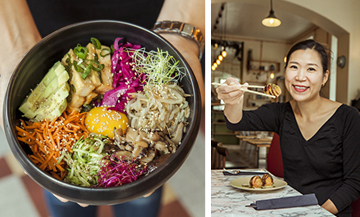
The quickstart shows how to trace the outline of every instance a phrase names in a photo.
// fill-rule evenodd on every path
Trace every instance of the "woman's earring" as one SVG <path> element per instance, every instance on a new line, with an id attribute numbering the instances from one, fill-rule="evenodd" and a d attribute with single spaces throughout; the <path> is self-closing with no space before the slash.
<path id="1" fill-rule="evenodd" d="M 325 85 L 325 83 L 322 83 L 323 88 Z"/>

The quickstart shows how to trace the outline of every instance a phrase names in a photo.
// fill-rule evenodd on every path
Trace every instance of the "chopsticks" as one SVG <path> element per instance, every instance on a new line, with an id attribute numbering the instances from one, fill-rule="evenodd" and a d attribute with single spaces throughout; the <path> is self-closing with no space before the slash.
<path id="1" fill-rule="evenodd" d="M 266 86 L 254 85 L 249 85 L 245 87 L 254 88 L 262 88 L 262 89 Z M 224 86 L 228 85 L 224 83 L 219 83 L 213 82 L 212 85 Z M 240 86 L 244 86 L 246 85 L 242 85 Z"/>
<path id="2" fill-rule="evenodd" d="M 255 91 L 246 89 L 247 90 L 243 90 L 246 92 L 259 95 L 265 96 L 271 98 L 276 98 L 276 96 L 271 95 L 260 92 Z M 249 85 L 245 87 L 252 88 L 264 88 L 265 86 L 252 85 Z M 223 83 L 219 83 L 213 82 L 212 85 L 225 86 L 227 86 L 227 84 Z M 244 86 L 246 85 L 242 85 L 240 86 Z"/>

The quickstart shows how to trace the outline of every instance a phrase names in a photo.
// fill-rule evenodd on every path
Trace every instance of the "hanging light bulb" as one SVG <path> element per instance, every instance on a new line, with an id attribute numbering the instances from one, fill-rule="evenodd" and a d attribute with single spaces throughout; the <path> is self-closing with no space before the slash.
<path id="1" fill-rule="evenodd" d="M 215 67 L 219 66 L 218 65 L 216 62 L 212 65 Z"/>
<path id="2" fill-rule="evenodd" d="M 214 46 L 213 50 L 214 49 L 215 51 L 218 47 L 218 43 L 215 43 Z"/>
<path id="3" fill-rule="evenodd" d="M 216 70 L 216 67 L 214 65 L 210 68 L 214 71 Z"/>
<path id="4" fill-rule="evenodd" d="M 272 80 L 274 78 L 274 74 L 275 73 L 271 72 L 270 77 Z"/>
<path id="5" fill-rule="evenodd" d="M 221 54 L 224 58 L 225 57 L 227 56 L 227 53 L 224 49 Z"/>
<path id="6" fill-rule="evenodd" d="M 277 27 L 281 25 L 281 21 L 274 15 L 274 12 L 272 8 L 272 0 L 270 0 L 271 2 L 271 8 L 270 12 L 268 16 L 262 20 L 262 24 L 265 26 L 270 27 Z"/>
<path id="7" fill-rule="evenodd" d="M 217 58 L 216 62 L 219 66 L 221 62 L 219 59 L 218 60 Z"/>
<path id="8" fill-rule="evenodd" d="M 221 55 L 219 55 L 218 58 L 218 60 L 222 61 L 223 60 L 223 56 Z"/>

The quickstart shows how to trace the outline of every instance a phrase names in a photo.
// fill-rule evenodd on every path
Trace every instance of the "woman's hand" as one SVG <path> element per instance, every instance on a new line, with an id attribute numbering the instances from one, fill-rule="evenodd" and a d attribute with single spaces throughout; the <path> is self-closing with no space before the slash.
<path id="1" fill-rule="evenodd" d="M 217 88 L 216 91 L 218 94 L 218 98 L 224 102 L 225 103 L 224 114 L 231 123 L 238 123 L 242 118 L 243 103 L 244 97 L 244 93 L 247 88 L 247 83 L 243 84 L 245 85 L 240 85 L 240 83 L 234 78 L 228 77 L 224 83 L 228 85 L 222 85 Z"/>
<path id="2" fill-rule="evenodd" d="M 0 106 L 0 123 L 2 128 L 3 123 L 2 119 L 3 111 L 3 103 L 6 90 L 13 72 L 15 68 L 22 58 L 35 44 L 41 40 L 41 37 L 36 27 L 29 9 L 25 0 L 11 0 L 13 1 L 0 0 L 0 6 L 1 10 L 0 17 L 0 27 L 1 29 L 0 36 L 2 43 L 2 47 L 0 51 Z"/>
<path id="3" fill-rule="evenodd" d="M 338 211 L 336 207 L 333 202 L 329 199 L 325 202 L 325 203 L 320 206 L 333 214 L 337 214 L 338 212 Z"/>
<path id="4" fill-rule="evenodd" d="M 70 201 L 57 195 L 53 194 L 56 198 L 62 202 L 67 202 Z M 77 204 L 81 206 L 82 207 L 86 207 L 90 205 L 87 204 L 79 203 Z"/>
<path id="5" fill-rule="evenodd" d="M 242 104 L 243 98 L 243 96 L 248 84 L 246 82 L 244 85 L 240 85 L 240 83 L 234 78 L 230 77 L 226 79 L 225 84 L 228 84 L 226 85 L 221 85 L 216 88 L 216 92 L 218 93 L 218 98 L 228 105 L 233 105 Z"/>
<path id="6" fill-rule="evenodd" d="M 66 203 L 66 202 L 70 201 L 66 199 L 57 195 L 53 194 L 56 198 L 62 202 Z M 82 207 L 86 207 L 90 205 L 82 203 L 77 203 L 78 205 Z M 148 197 L 150 196 L 155 192 L 153 191 L 149 193 L 143 196 L 144 197 Z"/>

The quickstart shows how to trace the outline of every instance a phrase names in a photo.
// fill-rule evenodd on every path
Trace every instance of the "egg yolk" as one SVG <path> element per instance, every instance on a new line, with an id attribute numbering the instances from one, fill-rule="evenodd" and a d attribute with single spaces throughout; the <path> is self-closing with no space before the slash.
<path id="1" fill-rule="evenodd" d="M 99 134 L 107 136 L 110 138 L 114 138 L 114 128 L 119 129 L 120 127 L 125 135 L 125 131 L 126 132 L 128 124 L 128 120 L 125 114 L 122 113 L 117 111 L 111 110 L 109 110 L 105 107 L 95 107 L 88 112 L 85 121 L 85 125 L 90 132 Z"/>

